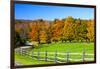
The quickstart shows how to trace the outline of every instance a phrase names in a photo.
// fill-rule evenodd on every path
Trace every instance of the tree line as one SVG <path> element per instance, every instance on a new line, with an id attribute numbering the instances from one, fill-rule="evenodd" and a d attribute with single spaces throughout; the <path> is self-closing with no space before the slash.
<path id="1" fill-rule="evenodd" d="M 16 41 L 14 42 L 19 43 L 17 42 L 22 43 L 23 43 L 27 41 L 35 41 L 39 43 L 39 44 L 42 43 L 48 43 L 55 42 L 55 43 L 59 41 L 64 42 L 93 42 L 94 40 L 94 20 L 92 19 L 88 20 L 84 19 L 77 19 L 70 16 L 66 17 L 68 18 L 60 19 L 54 19 L 53 21 L 49 21 L 41 19 L 31 21 L 27 21 L 26 23 L 20 20 L 16 20 L 15 25 L 15 37 Z"/>

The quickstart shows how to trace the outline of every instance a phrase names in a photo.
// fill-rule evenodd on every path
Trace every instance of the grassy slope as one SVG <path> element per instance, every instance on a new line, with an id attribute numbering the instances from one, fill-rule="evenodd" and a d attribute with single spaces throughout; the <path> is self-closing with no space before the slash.
<path id="1" fill-rule="evenodd" d="M 57 50 L 59 52 L 67 52 L 68 51 L 74 53 L 82 53 L 83 51 L 83 47 L 85 49 L 86 53 L 88 53 L 93 54 L 94 52 L 93 48 L 94 50 L 94 44 L 92 43 L 55 43 L 57 44 L 53 43 L 51 44 L 44 44 L 40 46 L 42 47 L 35 49 L 34 49 L 31 51 L 37 52 L 38 51 L 45 52 L 47 50 L 49 52 L 55 52 Z M 48 62 L 42 61 L 32 60 L 31 58 L 27 58 L 19 55 L 17 53 L 15 57 L 16 59 L 16 61 L 20 61 L 20 63 L 25 64 L 48 64 L 52 62 Z M 80 55 L 76 55 L 78 56 L 74 55 L 76 56 L 71 55 L 70 58 L 72 58 L 79 59 L 77 58 L 81 59 L 83 57 Z M 48 57 L 52 57 L 50 56 L 54 57 L 54 54 L 49 54 Z M 58 57 L 61 57 L 66 58 L 66 56 L 58 55 Z M 39 55 L 42 57 L 45 57 L 44 54 Z M 36 55 L 37 55 L 37 53 L 33 53 Z M 94 56 L 89 56 L 92 57 Z"/>
<path id="2" fill-rule="evenodd" d="M 50 64 L 54 62 L 51 62 L 39 61 L 35 59 L 33 61 L 33 59 L 26 56 L 22 56 L 18 54 L 15 55 L 15 60 L 20 64 L 26 65 L 30 65 L 33 64 L 31 65 L 38 64 Z"/>
<path id="3" fill-rule="evenodd" d="M 94 44 L 92 43 L 55 43 L 51 44 L 45 44 L 41 45 L 41 48 L 36 49 L 32 49 L 37 52 L 38 50 L 41 51 L 46 51 L 46 50 L 50 52 L 54 52 L 56 50 L 59 52 L 67 52 L 67 51 L 71 52 L 75 52 L 79 53 L 83 51 L 84 48 L 86 52 L 89 53 L 93 53 L 94 52 L 93 48 L 94 50 Z"/>
<path id="4" fill-rule="evenodd" d="M 94 50 L 94 44 L 92 43 L 55 43 L 57 44 L 53 43 L 55 44 L 48 44 L 50 45 L 46 44 L 41 45 L 41 48 L 35 49 L 32 50 L 35 52 L 40 51 L 41 52 L 45 52 L 47 49 L 48 53 L 48 57 L 53 57 L 54 59 L 55 53 L 56 50 L 61 53 L 67 53 L 65 52 L 76 53 L 83 53 L 83 49 L 85 49 L 86 54 L 93 54 L 94 52 L 93 48 Z M 70 58 L 75 59 L 82 59 L 82 55 L 70 55 Z M 65 58 L 66 58 L 66 55 L 58 54 L 58 57 Z M 95 56 L 86 56 L 86 58 L 92 58 Z M 45 53 L 44 55 L 43 53 L 39 56 L 44 57 L 45 57 Z M 49 54 L 49 52 L 54 52 L 54 54 Z M 37 55 L 37 53 L 33 53 L 36 55 Z"/>

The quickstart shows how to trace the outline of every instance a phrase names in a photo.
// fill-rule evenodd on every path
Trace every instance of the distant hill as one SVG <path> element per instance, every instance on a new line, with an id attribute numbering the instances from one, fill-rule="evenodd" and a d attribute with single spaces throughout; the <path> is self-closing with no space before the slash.
<path id="1" fill-rule="evenodd" d="M 19 19 L 14 20 L 17 21 L 24 23 L 22 22 L 27 23 L 32 22 L 34 20 L 29 20 Z"/>
<path id="2" fill-rule="evenodd" d="M 15 23 L 29 23 L 33 21 L 37 21 L 42 19 L 33 20 L 29 20 L 19 19 L 14 20 L 17 22 Z M 51 22 L 53 21 L 48 20 L 44 20 L 42 21 L 46 21 L 50 23 Z"/>

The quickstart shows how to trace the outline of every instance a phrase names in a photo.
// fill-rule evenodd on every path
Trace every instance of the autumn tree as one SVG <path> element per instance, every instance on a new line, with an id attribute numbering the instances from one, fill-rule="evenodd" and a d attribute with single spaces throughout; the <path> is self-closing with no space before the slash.
<path id="1" fill-rule="evenodd" d="M 63 39 L 66 41 L 67 40 L 71 42 L 74 38 L 74 32 L 73 25 L 73 21 L 74 19 L 70 16 L 68 16 L 65 21 L 65 24 L 63 30 Z"/>
<path id="2" fill-rule="evenodd" d="M 70 42 L 74 41 L 78 42 L 82 41 L 80 42 L 87 41 L 85 42 L 90 41 L 90 42 L 94 41 L 94 20 L 90 20 L 80 19 L 81 18 L 77 19 L 70 16 L 66 17 L 68 18 L 60 19 L 54 19 L 53 21 L 49 21 L 41 19 L 31 21 L 27 22 L 29 21 L 19 21 L 21 20 L 16 21 L 15 26 L 15 34 L 16 42 L 20 41 L 24 43 L 27 41 L 30 41 L 28 40 L 38 42 L 38 44 L 44 43 L 48 43 L 60 41 L 65 42 L 69 41 Z"/>
<path id="3" fill-rule="evenodd" d="M 94 41 L 94 20 L 89 20 L 87 23 L 87 32 L 88 30 L 87 36 L 89 39 L 89 41 Z"/>
<path id="4" fill-rule="evenodd" d="M 28 31 L 28 36 L 31 40 L 32 41 L 37 41 L 37 31 L 36 22 L 32 22 L 31 24 L 30 22 L 30 26 L 31 28 L 29 33 Z"/>
<path id="5" fill-rule="evenodd" d="M 41 21 L 43 20 L 39 20 L 37 21 L 33 21 L 33 24 L 31 24 L 32 26 L 31 27 L 31 31 L 29 32 L 29 36 L 33 41 L 37 41 L 40 45 L 40 32 L 41 28 L 39 27 L 41 27 L 40 22 Z"/>
<path id="6" fill-rule="evenodd" d="M 50 22 L 51 23 L 47 23 L 45 31 L 46 33 L 46 43 L 49 43 L 47 44 L 51 43 L 52 35 L 52 23 Z"/>
<path id="7" fill-rule="evenodd" d="M 81 33 L 80 38 L 81 36 L 81 42 L 83 42 L 83 40 L 87 42 L 88 41 L 87 32 L 88 34 L 87 25 L 87 20 L 81 20 L 81 30 L 80 35 Z"/>
<path id="8" fill-rule="evenodd" d="M 52 41 L 56 41 L 55 42 L 60 40 L 62 38 L 63 28 L 64 24 L 62 20 L 56 19 L 55 19 L 53 23 L 53 29 L 52 27 L 53 32 L 52 36 L 53 35 L 52 39 L 54 40 Z"/>

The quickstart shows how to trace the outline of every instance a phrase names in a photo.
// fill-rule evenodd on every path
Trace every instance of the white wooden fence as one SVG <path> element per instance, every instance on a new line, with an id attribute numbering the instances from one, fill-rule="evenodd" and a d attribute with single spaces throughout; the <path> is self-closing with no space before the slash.
<path id="1" fill-rule="evenodd" d="M 39 50 L 38 52 L 33 52 L 34 51 L 30 52 L 27 50 L 26 49 L 22 49 L 20 48 L 20 49 L 16 49 L 15 52 L 23 56 L 26 56 L 27 57 L 28 56 L 28 57 L 31 57 L 33 60 L 35 59 L 35 60 L 37 59 L 38 61 L 42 60 L 42 61 L 51 61 L 56 63 L 64 63 L 67 62 L 67 63 L 70 63 L 72 60 L 73 62 L 78 62 L 81 61 L 81 62 L 85 62 L 85 61 L 94 61 L 94 58 L 93 58 L 94 57 L 94 54 L 90 54 L 85 52 L 84 50 L 82 53 L 58 52 L 58 51 L 55 51 L 55 52 L 48 52 L 48 51 L 40 52 Z M 76 57 L 78 55 L 78 56 L 81 56 L 81 58 L 72 58 L 70 56 L 72 56 L 72 55 Z M 89 58 L 86 58 L 86 56 L 91 56 Z M 60 57 L 59 55 L 64 56 L 64 57 Z M 92 57 L 91 57 L 92 56 Z"/>

